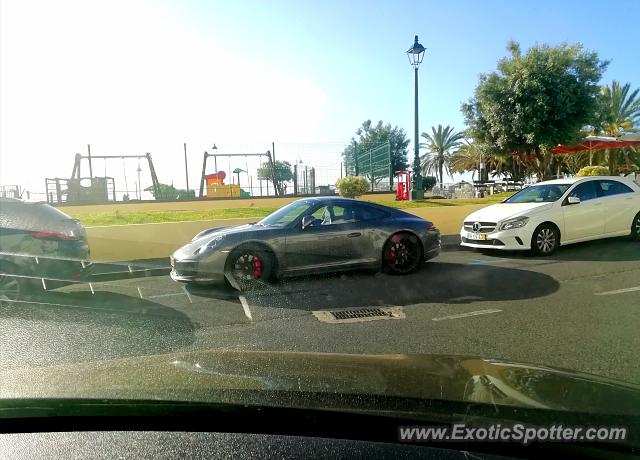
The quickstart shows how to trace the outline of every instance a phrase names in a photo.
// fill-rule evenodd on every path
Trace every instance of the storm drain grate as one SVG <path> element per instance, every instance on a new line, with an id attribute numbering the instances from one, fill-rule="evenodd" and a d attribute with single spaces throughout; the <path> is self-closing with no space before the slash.
<path id="1" fill-rule="evenodd" d="M 342 310 L 314 311 L 313 314 L 319 321 L 330 323 L 346 323 L 367 321 L 389 319 L 404 319 L 405 315 L 401 307 L 382 307 L 380 308 L 358 308 Z"/>
<path id="2" fill-rule="evenodd" d="M 336 319 L 341 320 L 347 319 L 364 318 L 380 316 L 390 316 L 391 312 L 384 311 L 380 308 L 372 308 L 368 309 L 351 310 L 335 311 L 330 311 L 331 315 Z"/>

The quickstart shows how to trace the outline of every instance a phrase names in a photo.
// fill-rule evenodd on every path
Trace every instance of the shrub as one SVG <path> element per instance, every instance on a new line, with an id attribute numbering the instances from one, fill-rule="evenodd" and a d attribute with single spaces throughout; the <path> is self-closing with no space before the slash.
<path id="1" fill-rule="evenodd" d="M 340 195 L 344 197 L 350 198 L 354 198 L 363 194 L 369 191 L 370 186 L 368 181 L 364 177 L 358 176 L 350 176 L 340 179 L 336 183 L 336 187 Z"/>
<path id="2" fill-rule="evenodd" d="M 609 175 L 609 171 L 608 167 L 602 166 L 587 166 L 582 168 L 577 172 L 576 176 L 580 177 L 593 176 L 605 176 Z"/>

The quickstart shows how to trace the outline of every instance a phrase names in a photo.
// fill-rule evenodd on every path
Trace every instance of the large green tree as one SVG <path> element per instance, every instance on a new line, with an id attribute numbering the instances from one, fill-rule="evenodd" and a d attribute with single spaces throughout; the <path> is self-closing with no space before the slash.
<path id="1" fill-rule="evenodd" d="M 348 170 L 349 174 L 355 174 L 355 158 L 356 152 L 363 152 L 389 142 L 392 172 L 407 169 L 408 165 L 407 161 L 408 147 L 410 140 L 408 139 L 405 131 L 397 126 L 393 127 L 390 123 L 384 123 L 380 120 L 377 124 L 373 125 L 371 120 L 366 120 L 361 127 L 356 130 L 356 136 L 353 137 L 350 144 L 346 147 L 342 154 Z M 380 172 L 380 175 L 373 177 L 367 177 L 372 184 L 378 182 L 384 178 L 388 177 L 389 174 Z"/>
<path id="2" fill-rule="evenodd" d="M 265 164 L 257 170 L 257 176 L 259 180 L 268 180 L 273 182 L 277 195 L 284 195 L 284 184 L 289 181 L 293 180 L 293 173 L 291 164 L 289 162 L 276 160 L 274 164 L 268 163 Z"/>
<path id="3" fill-rule="evenodd" d="M 455 131 L 454 127 L 438 125 L 437 129 L 432 127 L 432 133 L 423 132 L 420 136 L 427 141 L 420 144 L 420 148 L 425 147 L 429 152 L 421 157 L 422 170 L 423 174 L 427 175 L 435 173 L 440 183 L 443 184 L 443 173 L 445 168 L 450 176 L 452 174 L 450 169 L 452 150 L 460 145 L 464 137 L 464 133 Z"/>
<path id="4" fill-rule="evenodd" d="M 553 160 L 552 147 L 558 144 L 573 144 L 580 140 L 584 126 L 593 124 L 598 118 L 599 81 L 609 62 L 599 60 L 597 53 L 584 50 L 580 44 L 571 45 L 565 44 L 555 47 L 541 45 L 533 47 L 524 55 L 516 42 L 508 42 L 509 55 L 498 62 L 496 71 L 481 76 L 473 97 L 462 105 L 462 111 L 469 129 L 469 136 L 492 152 L 504 154 L 518 153 L 520 161 L 534 172 L 539 180 L 548 178 L 552 175 Z"/>

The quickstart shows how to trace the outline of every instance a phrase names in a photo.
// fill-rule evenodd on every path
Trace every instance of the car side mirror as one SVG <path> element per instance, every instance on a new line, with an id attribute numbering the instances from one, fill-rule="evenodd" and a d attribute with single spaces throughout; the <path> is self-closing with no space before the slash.
<path id="1" fill-rule="evenodd" d="M 580 198 L 575 196 L 569 196 L 567 200 L 567 204 L 572 205 L 580 204 L 581 202 Z"/>
<path id="2" fill-rule="evenodd" d="M 315 220 L 315 218 L 314 217 L 310 215 L 307 215 L 302 218 L 301 226 L 302 230 L 303 230 L 312 225 Z"/>

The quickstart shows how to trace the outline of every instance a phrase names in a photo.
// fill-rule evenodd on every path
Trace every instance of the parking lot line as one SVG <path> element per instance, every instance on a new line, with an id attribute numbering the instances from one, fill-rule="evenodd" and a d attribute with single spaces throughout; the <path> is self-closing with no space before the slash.
<path id="1" fill-rule="evenodd" d="M 640 291 L 640 286 L 634 286 L 636 287 L 625 288 L 616 290 L 600 292 L 595 293 L 595 295 L 603 296 L 604 295 L 612 295 L 626 293 L 631 292 Z"/>
<path id="2" fill-rule="evenodd" d="M 252 320 L 252 315 L 247 301 L 245 297 L 246 296 L 241 295 L 240 294 L 239 299 L 242 305 L 244 312 L 246 316 L 249 320 Z"/>
<path id="3" fill-rule="evenodd" d="M 507 261 L 506 259 L 473 259 L 466 264 L 469 265 L 489 265 L 498 264 Z"/>
<path id="4" fill-rule="evenodd" d="M 169 297 L 176 296 L 180 295 L 180 296 L 184 295 L 184 292 L 180 291 L 182 292 L 177 292 L 171 293 L 161 294 L 149 296 L 145 297 L 148 299 L 151 299 Z"/>
<path id="5" fill-rule="evenodd" d="M 454 319 L 462 318 L 481 315 L 491 314 L 500 312 L 503 310 L 495 309 L 485 309 L 487 310 L 482 310 L 469 312 L 455 315 L 451 315 L 442 317 L 432 318 L 432 321 L 440 321 Z"/>
<path id="6" fill-rule="evenodd" d="M 184 293 L 187 297 L 190 303 L 192 304 L 193 302 L 191 294 L 190 294 L 185 285 L 184 286 L 183 284 L 182 289 Z"/>

